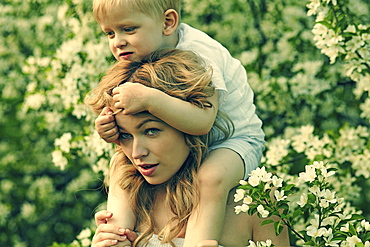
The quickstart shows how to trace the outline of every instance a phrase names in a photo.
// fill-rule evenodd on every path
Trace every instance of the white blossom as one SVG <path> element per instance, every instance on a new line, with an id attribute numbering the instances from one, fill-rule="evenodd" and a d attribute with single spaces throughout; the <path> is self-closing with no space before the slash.
<path id="1" fill-rule="evenodd" d="M 246 204 L 241 204 L 243 205 L 238 205 L 234 207 L 236 215 L 237 214 L 239 214 L 241 212 L 246 212 L 244 213 L 248 212 L 249 208 L 250 207 Z"/>
<path id="2" fill-rule="evenodd" d="M 252 197 L 251 197 L 248 195 L 246 195 L 243 200 L 243 203 L 249 205 L 247 204 L 251 204 L 253 200 Z"/>
<path id="3" fill-rule="evenodd" d="M 335 196 L 336 191 L 335 193 L 335 191 L 333 192 L 328 189 L 325 189 L 320 192 L 318 196 L 319 196 L 328 201 L 328 203 L 336 203 L 337 201 L 336 197 Z"/>
<path id="4" fill-rule="evenodd" d="M 349 232 L 349 224 L 347 223 L 339 229 L 341 230 L 339 231 L 345 232 Z"/>
<path id="5" fill-rule="evenodd" d="M 365 230 L 366 231 L 370 231 L 370 223 L 368 221 L 364 220 L 361 221 L 361 225 Z"/>
<path id="6" fill-rule="evenodd" d="M 316 172 L 314 166 L 310 165 L 306 165 L 305 168 L 305 172 L 303 172 L 299 173 L 299 179 L 304 182 L 313 182 L 315 180 L 316 176 Z"/>
<path id="7" fill-rule="evenodd" d="M 86 238 L 81 240 L 81 244 L 83 247 L 87 247 L 91 245 L 91 240 Z"/>
<path id="8" fill-rule="evenodd" d="M 276 200 L 279 201 L 280 201 L 284 200 L 288 197 L 284 195 L 284 190 L 278 191 L 279 190 L 275 190 L 274 195 Z"/>
<path id="9" fill-rule="evenodd" d="M 300 207 L 304 207 L 307 203 L 308 202 L 308 198 L 306 193 L 302 193 L 300 196 L 300 201 L 297 202 L 297 203 Z"/>
<path id="10" fill-rule="evenodd" d="M 269 213 L 268 211 L 264 209 L 263 205 L 259 205 L 257 208 L 257 210 L 260 214 L 262 218 L 264 218 L 268 217 Z"/>
<path id="11" fill-rule="evenodd" d="M 258 186 L 260 182 L 260 178 L 257 176 L 251 176 L 248 178 L 248 182 L 251 186 L 255 187 Z"/>
<path id="12" fill-rule="evenodd" d="M 243 180 L 240 180 L 239 183 L 241 185 L 247 185 L 248 184 L 247 181 Z"/>
<path id="13" fill-rule="evenodd" d="M 83 239 L 88 238 L 90 237 L 92 233 L 90 229 L 88 228 L 86 228 L 82 230 L 77 237 L 77 239 L 81 239 L 79 240 Z"/>
<path id="14" fill-rule="evenodd" d="M 234 195 L 234 202 L 237 202 L 243 199 L 246 192 L 245 190 L 241 189 L 237 189 L 235 194 Z"/>
<path id="15" fill-rule="evenodd" d="M 57 147 L 63 152 L 68 153 L 70 152 L 71 144 L 70 142 L 72 138 L 72 136 L 70 132 L 66 132 L 68 133 L 64 133 L 60 138 L 55 139 L 54 144 Z"/>
<path id="16" fill-rule="evenodd" d="M 26 111 L 29 109 L 38 110 L 39 110 L 42 105 L 45 101 L 46 99 L 45 95 L 44 95 L 40 93 L 37 93 L 30 95 L 25 98 L 25 101 L 23 106 L 23 110 Z"/>
<path id="17" fill-rule="evenodd" d="M 346 240 L 349 244 L 350 247 L 355 247 L 357 243 L 362 243 L 361 239 L 359 238 L 357 238 L 359 237 L 355 235 L 350 237 L 348 236 L 346 239 Z"/>
<path id="18" fill-rule="evenodd" d="M 68 163 L 67 159 L 65 158 L 60 150 L 54 150 L 52 153 L 52 161 L 56 167 L 58 167 L 63 171 L 67 165 Z"/>
<path id="19" fill-rule="evenodd" d="M 326 228 L 318 228 L 315 226 L 311 225 L 306 228 L 307 232 L 307 235 L 312 237 L 314 238 L 323 236 L 326 232 Z"/>
<path id="20" fill-rule="evenodd" d="M 282 185 L 283 179 L 279 178 L 275 175 L 273 176 L 271 181 L 274 187 L 282 187 Z"/>
<path id="21" fill-rule="evenodd" d="M 307 13 L 308 16 L 315 15 L 319 6 L 320 6 L 320 0 L 311 0 L 311 2 L 305 6 L 309 9 Z"/>

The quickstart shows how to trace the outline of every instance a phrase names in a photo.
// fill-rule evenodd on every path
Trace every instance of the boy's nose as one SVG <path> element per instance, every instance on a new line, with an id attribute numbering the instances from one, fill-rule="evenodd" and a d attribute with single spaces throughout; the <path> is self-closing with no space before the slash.
<path id="1" fill-rule="evenodd" d="M 127 41 L 123 35 L 117 35 L 115 38 L 114 42 L 114 46 L 117 48 L 119 48 L 123 46 L 126 46 L 127 45 Z"/>

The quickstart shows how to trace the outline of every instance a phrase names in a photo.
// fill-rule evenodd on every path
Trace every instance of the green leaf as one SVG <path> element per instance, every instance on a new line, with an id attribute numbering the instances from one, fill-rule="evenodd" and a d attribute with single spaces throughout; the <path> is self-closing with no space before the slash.
<path id="1" fill-rule="evenodd" d="M 289 185 L 285 186 L 284 190 L 286 191 L 290 191 L 294 186 L 293 184 L 287 184 Z"/>
<path id="2" fill-rule="evenodd" d="M 345 240 L 347 236 L 337 236 L 339 237 L 335 237 L 331 240 L 333 241 L 340 240 L 340 241 Z"/>
<path id="3" fill-rule="evenodd" d="M 264 220 L 261 224 L 261 226 L 269 224 L 275 222 L 273 220 L 269 219 L 268 220 Z"/>
<path id="4" fill-rule="evenodd" d="M 357 235 L 357 232 L 354 226 L 352 225 L 354 224 L 348 223 L 349 227 L 349 232 L 353 235 Z"/>
<path id="5" fill-rule="evenodd" d="M 294 218 L 298 217 L 302 215 L 302 210 L 298 209 L 299 210 L 295 210 L 293 214 L 293 218 Z"/>
<path id="6" fill-rule="evenodd" d="M 352 214 L 351 218 L 349 219 L 352 220 L 363 220 L 365 217 L 361 215 L 357 214 Z"/>
<path id="7" fill-rule="evenodd" d="M 276 221 L 278 222 L 274 222 L 274 228 L 276 235 L 276 236 L 280 235 L 281 231 L 282 233 L 283 227 L 282 222 L 280 221 Z"/>
<path id="8" fill-rule="evenodd" d="M 257 211 L 257 207 L 255 204 L 254 206 L 250 206 L 249 210 L 248 211 L 249 216 L 250 215 L 254 215 Z"/>
<path id="9" fill-rule="evenodd" d="M 363 238 L 363 239 L 365 242 L 369 240 L 370 240 L 370 232 L 366 232 L 366 233 Z"/>
<path id="10" fill-rule="evenodd" d="M 326 21 L 318 21 L 320 22 L 315 22 L 321 24 L 325 26 L 329 29 L 333 29 L 332 28 L 331 24 Z"/>
<path id="11" fill-rule="evenodd" d="M 312 241 L 305 242 L 304 245 L 307 246 L 315 246 L 315 242 L 311 240 Z"/>
<path id="12" fill-rule="evenodd" d="M 316 196 L 312 194 L 309 194 L 307 195 L 308 199 L 307 198 L 308 203 L 314 203 L 316 200 Z"/>

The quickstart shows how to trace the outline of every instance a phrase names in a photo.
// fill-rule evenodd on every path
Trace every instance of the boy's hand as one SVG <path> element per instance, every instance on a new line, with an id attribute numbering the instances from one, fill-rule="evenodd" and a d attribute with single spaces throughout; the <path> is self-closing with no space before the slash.
<path id="1" fill-rule="evenodd" d="M 116 125 L 115 118 L 112 114 L 113 114 L 113 112 L 110 108 L 106 107 L 105 107 L 95 121 L 95 126 L 96 130 L 102 139 L 109 143 L 114 143 L 118 145 L 120 144 L 119 139 L 119 134 L 118 129 Z"/>
<path id="2" fill-rule="evenodd" d="M 113 89 L 113 99 L 115 103 L 115 107 L 118 109 L 123 109 L 123 113 L 128 115 L 130 114 L 134 114 L 145 111 L 148 111 L 149 104 L 151 103 L 151 99 L 153 99 L 153 93 L 156 91 L 152 88 L 150 88 L 140 83 L 135 83 L 127 82 Z"/>

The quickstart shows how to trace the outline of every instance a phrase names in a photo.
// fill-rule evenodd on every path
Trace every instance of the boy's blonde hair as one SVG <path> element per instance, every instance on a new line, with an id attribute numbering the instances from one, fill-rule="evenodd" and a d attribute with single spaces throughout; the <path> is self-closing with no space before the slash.
<path id="1" fill-rule="evenodd" d="M 93 12 L 96 19 L 98 23 L 101 23 L 109 14 L 113 9 L 122 9 L 122 12 L 126 11 L 126 9 L 133 11 L 137 11 L 145 14 L 153 18 L 162 18 L 165 11 L 169 9 L 174 9 L 178 14 L 180 19 L 181 5 L 181 0 L 93 0 Z"/>

